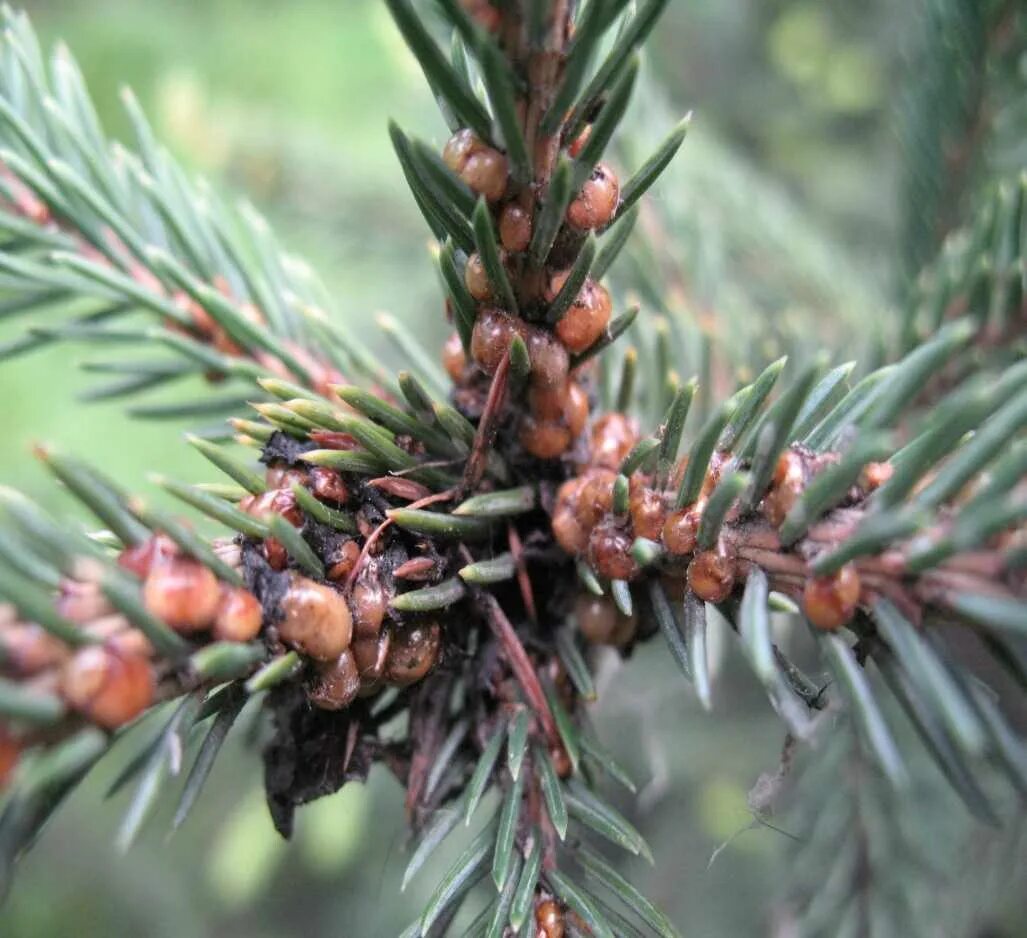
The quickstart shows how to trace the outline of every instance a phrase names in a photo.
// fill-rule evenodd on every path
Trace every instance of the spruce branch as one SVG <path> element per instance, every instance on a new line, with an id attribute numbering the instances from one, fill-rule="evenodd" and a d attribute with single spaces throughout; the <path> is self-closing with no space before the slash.
<path id="1" fill-rule="evenodd" d="M 159 486 L 229 534 L 214 540 L 123 491 L 91 465 L 40 447 L 40 460 L 107 530 L 94 538 L 69 531 L 20 495 L 3 490 L 6 527 L 0 539 L 0 763 L 11 791 L 0 819 L 0 869 L 4 874 L 61 798 L 132 720 L 163 703 L 159 728 L 115 783 L 137 787 L 117 841 L 128 846 L 181 766 L 184 735 L 210 722 L 180 794 L 176 823 L 188 813 L 244 701 L 256 696 L 272 725 L 263 765 L 271 820 L 288 837 L 297 808 L 384 764 L 405 788 L 405 809 L 420 838 L 403 881 L 410 882 L 446 838 L 472 832 L 407 935 L 445 935 L 475 894 L 487 897 L 476 927 L 487 934 L 675 935 L 674 927 L 595 850 L 598 841 L 652 861 L 652 852 L 630 820 L 599 794 L 597 766 L 632 787 L 588 733 L 583 714 L 596 692 L 588 647 L 607 644 L 624 653 L 659 633 L 708 710 L 715 698 L 705 644 L 707 605 L 716 605 L 736 629 L 743 653 L 795 740 L 809 740 L 836 708 L 847 713 L 864 758 L 895 792 L 909 784 L 908 764 L 877 670 L 957 793 L 979 817 L 999 816 L 973 768 L 984 757 L 1020 792 L 1027 789 L 1022 741 L 936 625 L 941 618 L 978 635 L 1023 685 L 1025 578 L 1023 441 L 1027 418 L 1027 368 L 1014 361 L 986 385 L 971 366 L 981 321 L 969 310 L 914 344 L 904 359 L 850 383 L 851 363 L 828 370 L 825 356 L 782 357 L 722 395 L 711 379 L 714 350 L 706 346 L 697 380 L 675 372 L 675 317 L 650 322 L 652 370 L 624 353 L 615 410 L 600 406 L 613 343 L 642 331 L 638 306 L 614 320 L 612 296 L 598 280 L 620 251 L 645 192 L 682 142 L 680 125 L 623 189 L 607 158 L 637 79 L 636 51 L 666 4 L 593 0 L 576 19 L 573 3 L 437 4 L 461 42 L 450 58 L 409 0 L 388 6 L 454 131 L 441 156 L 393 125 L 390 133 L 410 189 L 439 243 L 438 263 L 457 329 L 438 366 L 387 316 L 377 322 L 410 362 L 394 379 L 323 312 L 317 288 L 282 254 L 253 212 L 226 213 L 166 158 L 130 98 L 139 154 L 109 149 L 63 64 L 57 110 L 0 94 L 11 248 L 0 259 L 26 309 L 45 308 L 54 296 L 90 297 L 101 306 L 33 339 L 161 340 L 176 356 L 158 367 L 104 362 L 95 370 L 163 383 L 185 363 L 262 389 L 250 415 L 231 420 L 240 448 L 191 439 L 223 478 L 203 486 L 156 477 Z M 810 626 L 824 671 L 808 674 L 774 642 L 773 614 Z M 856 834 L 837 865 L 842 893 L 866 855 Z M 952 376 L 935 413 L 921 410 L 917 394 L 939 374 Z M 236 411 L 231 399 L 204 398 L 162 412 Z M 159 318 L 145 329 L 119 317 L 139 308 Z M 26 42 L 26 20 L 8 12 L 12 32 Z M 620 20 L 607 56 L 599 44 Z M 2 74 L 32 67 L 17 56 Z M 59 114 L 74 133 L 54 134 Z M 33 71 L 32 96 L 48 79 Z"/>

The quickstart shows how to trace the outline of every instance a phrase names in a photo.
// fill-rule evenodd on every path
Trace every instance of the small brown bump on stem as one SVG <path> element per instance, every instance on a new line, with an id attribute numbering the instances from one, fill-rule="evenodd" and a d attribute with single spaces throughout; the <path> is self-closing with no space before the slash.
<path id="1" fill-rule="evenodd" d="M 721 603 L 729 597 L 735 585 L 736 573 L 736 562 L 723 549 L 716 549 L 697 552 L 687 568 L 687 578 L 689 586 L 700 599 L 712 603 Z"/>
<path id="2" fill-rule="evenodd" d="M 359 675 L 365 684 L 381 681 L 385 673 L 387 660 L 391 641 L 391 628 L 385 627 L 375 638 L 356 638 L 351 646 Z"/>
<path id="3" fill-rule="evenodd" d="M 65 644 L 35 623 L 19 623 L 7 626 L 0 633 L 0 657 L 3 661 L 4 667 L 19 676 L 30 676 L 46 671 L 59 665 L 67 659 L 70 652 Z"/>
<path id="4" fill-rule="evenodd" d="M 564 418 L 573 437 L 579 436 L 585 429 L 589 413 L 589 403 L 588 396 L 584 389 L 579 383 L 572 381 L 567 384 L 566 399 L 564 409 Z"/>
<path id="5" fill-rule="evenodd" d="M 531 368 L 531 380 L 534 387 L 549 388 L 562 388 L 566 382 L 569 371 L 569 354 L 563 344 L 548 330 L 536 327 L 527 329 L 526 340 Z"/>
<path id="6" fill-rule="evenodd" d="M 178 546 L 164 534 L 158 534 L 142 542 L 124 549 L 118 556 L 117 562 L 119 567 L 130 572 L 140 579 L 145 579 L 153 565 L 178 554 Z"/>
<path id="7" fill-rule="evenodd" d="M 110 614 L 115 611 L 96 582 L 80 582 L 73 580 L 66 580 L 61 583 L 56 605 L 57 613 L 72 622 L 83 624 Z"/>
<path id="8" fill-rule="evenodd" d="M 577 296 L 555 326 L 556 335 L 571 353 L 580 353 L 590 348 L 604 332 L 610 320 L 612 312 L 612 303 L 608 290 L 589 277 L 584 283 Z M 553 302 L 569 276 L 569 271 L 561 271 L 552 275 L 544 293 L 544 299 L 549 303 Z"/>
<path id="9" fill-rule="evenodd" d="M 448 375 L 455 384 L 459 384 L 463 380 L 467 364 L 467 359 L 461 339 L 457 333 L 453 331 L 444 343 L 442 351 L 442 363 Z"/>
<path id="10" fill-rule="evenodd" d="M 894 469 L 890 462 L 871 462 L 864 466 L 859 476 L 859 485 L 865 492 L 872 492 L 881 486 L 892 477 Z"/>
<path id="11" fill-rule="evenodd" d="M 348 500 L 349 491 L 340 473 L 335 470 L 325 467 L 313 467 L 309 473 L 309 480 L 311 489 L 316 498 L 322 501 L 343 504 Z"/>
<path id="12" fill-rule="evenodd" d="M 601 576 L 611 579 L 630 580 L 638 574 L 640 568 L 631 553 L 633 538 L 624 527 L 611 519 L 602 522 L 593 530 L 589 542 L 589 562 Z"/>
<path id="13" fill-rule="evenodd" d="M 303 522 L 303 514 L 297 503 L 291 488 L 284 487 L 270 489 L 262 494 L 247 496 L 240 501 L 238 506 L 240 510 L 263 522 L 268 522 L 276 515 L 280 515 L 293 525 L 299 527 Z M 286 476 L 281 480 L 289 486 L 294 480 Z"/>
<path id="14" fill-rule="evenodd" d="M 806 582 L 803 592 L 803 609 L 808 619 L 815 627 L 825 630 L 836 630 L 850 621 L 855 613 L 860 601 L 861 583 L 860 575 L 853 563 L 847 563 L 834 573 L 824 576 L 811 578 Z"/>
<path id="15" fill-rule="evenodd" d="M 589 531 L 579 523 L 572 509 L 568 507 L 560 507 L 553 513 L 552 526 L 554 537 L 561 548 L 569 554 L 573 556 L 581 555 L 588 549 Z"/>
<path id="16" fill-rule="evenodd" d="M 601 468 L 591 468 L 582 478 L 582 484 L 574 505 L 577 520 L 590 531 L 598 523 L 600 519 L 612 511 L 613 499 L 613 490 L 616 474 L 613 470 Z"/>
<path id="17" fill-rule="evenodd" d="M 578 628 L 586 639 L 593 644 L 610 645 L 617 647 L 623 647 L 630 643 L 637 631 L 638 619 L 636 614 L 624 616 L 610 597 L 598 597 L 582 592 L 576 598 L 574 612 Z"/>
<path id="18" fill-rule="evenodd" d="M 639 433 L 637 421 L 621 413 L 611 412 L 600 417 L 593 425 L 591 437 L 591 460 L 594 465 L 616 471 L 625 458 L 638 441 Z"/>
<path id="19" fill-rule="evenodd" d="M 517 321 L 505 311 L 492 307 L 486 307 L 479 312 L 472 331 L 471 352 L 476 363 L 488 375 L 494 374 L 515 336 L 519 333 Z"/>
<path id="20" fill-rule="evenodd" d="M 802 458 L 796 453 L 787 449 L 780 456 L 775 467 L 770 489 L 761 504 L 762 512 L 769 522 L 776 527 L 781 525 L 788 513 L 801 495 L 805 482 Z"/>
<path id="21" fill-rule="evenodd" d="M 563 422 L 541 420 L 529 414 L 522 417 L 519 439 L 525 450 L 533 456 L 540 459 L 553 459 L 559 457 L 569 449 L 573 438 L 569 429 Z"/>
<path id="22" fill-rule="evenodd" d="M 265 482 L 268 490 L 288 489 L 294 483 L 306 485 L 308 481 L 308 474 L 307 470 L 294 468 L 275 463 L 269 466 L 265 473 Z"/>
<path id="23" fill-rule="evenodd" d="M 485 144 L 468 129 L 463 129 L 454 134 L 447 143 L 443 151 L 443 160 L 473 191 L 484 196 L 488 202 L 498 201 L 505 193 L 508 181 L 508 161 L 503 153 Z"/>
<path id="24" fill-rule="evenodd" d="M 492 297 L 492 286 L 488 278 L 483 261 L 478 253 L 473 253 L 468 257 L 464 271 L 464 280 L 466 288 L 474 299 L 484 303 Z"/>
<path id="25" fill-rule="evenodd" d="M 241 587 L 222 587 L 221 595 L 213 628 L 213 634 L 216 639 L 224 641 L 243 642 L 251 641 L 259 634 L 263 619 L 262 606 L 253 594 Z"/>
<path id="26" fill-rule="evenodd" d="M 662 533 L 662 540 L 665 547 L 670 553 L 680 556 L 690 554 L 696 549 L 698 532 L 701 521 L 702 505 L 698 504 L 691 506 L 687 506 L 672 513 L 667 517 Z"/>
<path id="27" fill-rule="evenodd" d="M 564 914 L 559 904 L 552 898 L 538 902 L 535 908 L 536 938 L 564 938 L 565 933 Z"/>
<path id="28" fill-rule="evenodd" d="M 220 585 L 214 574 L 207 568 L 195 560 L 184 558 L 174 558 L 152 567 L 143 585 L 143 599 L 148 611 L 181 634 L 192 634 L 207 629 L 212 625 L 217 614 L 220 600 Z"/>
<path id="29" fill-rule="evenodd" d="M 442 638 L 442 630 L 437 621 L 398 628 L 394 632 L 386 660 L 386 673 L 389 681 L 400 686 L 407 686 L 423 679 L 434 667 L 440 657 Z"/>
<path id="30" fill-rule="evenodd" d="M 344 581 L 353 570 L 360 555 L 360 548 L 356 540 L 349 540 L 344 542 L 332 556 L 326 559 L 330 564 L 327 571 L 327 578 L 333 582 Z"/>
<path id="31" fill-rule="evenodd" d="M 349 603 L 356 636 L 362 638 L 376 637 L 380 630 L 388 607 L 388 599 L 384 588 L 376 572 L 370 567 L 365 567 L 364 571 L 353 586 L 349 596 Z"/>
<path id="32" fill-rule="evenodd" d="M 606 226 L 612 219 L 616 211 L 619 199 L 619 181 L 612 169 L 606 163 L 599 163 L 594 169 L 590 177 L 568 207 L 566 216 L 569 224 L 579 230 L 595 230 Z"/>
<path id="33" fill-rule="evenodd" d="M 489 32 L 495 32 L 500 28 L 502 21 L 502 14 L 500 10 L 491 4 L 490 0 L 460 0 L 460 4 L 480 27 Z"/>
<path id="34" fill-rule="evenodd" d="M 350 646 L 353 631 L 352 616 L 345 600 L 340 593 L 330 587 L 293 573 L 287 590 L 281 601 L 282 619 L 278 624 L 278 631 L 283 641 L 301 653 L 323 661 L 333 661 Z"/>
<path id="35" fill-rule="evenodd" d="M 644 478 L 636 474 L 631 480 L 629 499 L 629 510 L 634 535 L 656 541 L 660 540 L 667 514 L 667 510 L 662 493 L 657 492 Z"/>
<path id="36" fill-rule="evenodd" d="M 149 707 L 154 701 L 156 685 L 154 673 L 148 659 L 138 656 L 121 654 L 111 648 L 97 645 L 79 649 L 64 666 L 60 680 L 60 691 L 69 706 L 81 713 L 92 722 L 106 729 L 115 729 L 128 723 Z"/>
<path id="37" fill-rule="evenodd" d="M 315 675 L 307 688 L 307 698 L 316 708 L 327 710 L 340 710 L 345 708 L 355 699 L 361 688 L 361 681 L 353 652 L 348 649 L 341 653 L 335 661 L 319 665 Z"/>
<path id="38" fill-rule="evenodd" d="M 504 207 L 500 215 L 499 224 L 499 235 L 503 248 L 510 253 L 519 253 L 528 249 L 532 235 L 532 225 L 531 218 L 527 211 L 515 202 L 509 202 Z"/>

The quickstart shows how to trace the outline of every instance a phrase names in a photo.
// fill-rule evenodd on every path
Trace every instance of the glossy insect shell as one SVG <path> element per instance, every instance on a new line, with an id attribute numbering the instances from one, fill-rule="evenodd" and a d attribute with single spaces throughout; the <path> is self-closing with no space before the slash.
<path id="1" fill-rule="evenodd" d="M 324 661 L 334 661 L 349 647 L 353 631 L 352 618 L 349 607 L 341 594 L 330 588 L 293 572 L 290 576 L 290 584 L 281 602 L 282 618 L 277 624 L 279 634 L 284 642 L 303 654 Z"/>
<path id="2" fill-rule="evenodd" d="M 63 668 L 60 680 L 60 691 L 69 706 L 85 715 L 92 722 L 106 729 L 115 729 L 133 720 L 153 703 L 156 688 L 155 677 L 149 661 L 141 656 L 121 654 L 107 647 L 96 645 L 79 649 Z"/>
<path id="3" fill-rule="evenodd" d="M 340 710 L 346 707 L 355 699 L 361 688 L 361 681 L 354 655 L 350 649 L 341 653 L 335 661 L 319 666 L 315 676 L 307 688 L 307 697 L 312 704 L 320 709 L 331 710 Z"/>
<path id="4" fill-rule="evenodd" d="M 213 628 L 213 637 L 223 641 L 246 642 L 256 638 L 260 631 L 263 619 L 263 611 L 260 603 L 252 593 L 240 587 L 223 587 Z"/>
<path id="5" fill-rule="evenodd" d="M 212 572 L 197 561 L 187 558 L 173 558 L 152 566 L 143 586 L 143 599 L 148 611 L 179 633 L 190 634 L 207 629 L 212 625 L 218 612 L 221 594 L 220 584 Z"/>
<path id="6" fill-rule="evenodd" d="M 859 605 L 861 589 L 861 582 L 859 574 L 854 564 L 848 563 L 834 573 L 827 576 L 811 578 L 805 585 L 803 595 L 803 609 L 810 622 L 817 628 L 830 631 L 837 629 L 846 624 L 852 619 Z"/>

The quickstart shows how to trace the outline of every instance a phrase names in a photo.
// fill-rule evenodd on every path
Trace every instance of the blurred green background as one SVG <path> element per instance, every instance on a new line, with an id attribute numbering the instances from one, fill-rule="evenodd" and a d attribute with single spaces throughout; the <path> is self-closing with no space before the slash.
<path id="1" fill-rule="evenodd" d="M 426 235 L 387 142 L 387 117 L 442 144 L 445 134 L 419 74 L 379 0 L 35 0 L 27 6 L 44 41 L 67 40 L 80 63 L 111 134 L 128 133 L 116 96 L 122 82 L 135 88 L 160 135 L 187 165 L 266 211 L 289 248 L 313 262 L 337 297 L 338 310 L 366 333 L 369 313 L 388 309 L 434 346 L 443 337 L 441 306 L 426 248 Z M 665 95 L 675 111 L 696 109 L 696 132 L 679 157 L 683 169 L 654 195 L 668 204 L 696 197 L 687 180 L 711 178 L 793 212 L 834 251 L 832 287 L 843 300 L 819 303 L 820 314 L 842 319 L 860 309 L 882 310 L 899 282 L 892 266 L 901 219 L 897 192 L 900 166 L 889 95 L 903 79 L 904 53 L 915 33 L 917 4 L 733 0 L 675 0 L 652 48 L 650 93 Z M 166 817 L 157 818 L 129 856 L 116 855 L 110 837 L 125 798 L 101 799 L 128 744 L 73 797 L 23 864 L 13 895 L 0 915 L 0 934 L 29 938 L 132 936 L 388 936 L 396 933 L 434 880 L 431 871 L 401 900 L 396 887 L 408 854 L 397 786 L 383 774 L 302 812 L 295 842 L 278 841 L 261 802 L 258 757 L 239 734 L 186 828 L 168 838 Z M 740 666 L 722 675 L 715 721 L 702 715 L 661 647 L 648 647 L 627 666 L 604 671 L 605 691 L 594 718 L 602 736 L 644 785 L 640 803 L 619 802 L 650 839 L 660 864 L 631 873 L 692 937 L 764 934 L 785 873 L 787 838 L 766 828 L 746 832 L 706 868 L 714 848 L 750 823 L 745 794 L 761 772 L 775 767 L 784 732 Z M 93 353 L 79 347 L 23 358 L 0 369 L 4 445 L 0 452 L 0 481 L 21 487 L 65 512 L 69 508 L 34 466 L 28 451 L 33 440 L 52 441 L 88 456 L 138 491 L 150 469 L 201 478 L 202 460 L 174 441 L 182 427 L 126 420 L 117 405 L 76 405 L 74 398 L 86 385 L 73 363 Z M 747 220 L 705 216 L 687 256 L 665 245 L 669 260 L 689 270 Z M 757 292 L 745 266 L 726 263 L 707 279 L 712 303 Z M 759 261 L 765 271 L 785 270 L 801 262 L 780 228 Z M 0 342 L 22 326 L 0 321 Z"/>

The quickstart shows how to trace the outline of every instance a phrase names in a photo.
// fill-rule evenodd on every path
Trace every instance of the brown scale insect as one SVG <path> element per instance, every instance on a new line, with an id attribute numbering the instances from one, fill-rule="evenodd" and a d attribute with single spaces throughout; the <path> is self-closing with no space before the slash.
<path id="1" fill-rule="evenodd" d="M 188 558 L 172 558 L 152 566 L 143 586 L 143 600 L 148 611 L 179 633 L 187 635 L 202 631 L 210 627 L 218 613 L 221 594 L 220 584 L 215 576 L 208 568 L 196 561 Z"/>
<path id="2" fill-rule="evenodd" d="M 344 542 L 332 556 L 324 558 L 329 565 L 327 571 L 327 578 L 334 582 L 344 581 L 352 571 L 358 561 L 361 551 L 359 544 L 354 540 L 349 540 Z"/>
<path id="3" fill-rule="evenodd" d="M 279 464 L 275 464 L 268 467 L 265 473 L 265 483 L 268 490 L 289 489 L 291 485 L 297 482 L 304 485 L 308 482 L 309 474 L 308 470 L 300 469 Z"/>
<path id="4" fill-rule="evenodd" d="M 374 638 L 358 638 L 353 641 L 351 648 L 364 691 L 377 689 L 381 684 L 385 675 L 388 657 L 391 644 L 391 629 L 387 626 Z"/>
<path id="5" fill-rule="evenodd" d="M 551 898 L 537 903 L 535 909 L 536 934 L 535 938 L 564 938 L 565 931 L 563 911 L 558 903 Z"/>
<path id="6" fill-rule="evenodd" d="M 556 504 L 552 519 L 552 527 L 556 540 L 564 550 L 573 555 L 581 555 L 587 551 L 590 534 L 594 526 L 612 507 L 612 490 L 615 473 L 607 469 L 594 468 L 586 470 L 582 475 L 564 482 L 557 493 Z"/>
<path id="7" fill-rule="evenodd" d="M 583 387 L 576 382 L 570 381 L 567 386 L 564 418 L 574 437 L 578 436 L 584 431 L 589 415 L 589 403 L 588 396 Z"/>
<path id="8" fill-rule="evenodd" d="M 549 747 L 549 754 L 555 770 L 558 776 L 563 779 L 569 778 L 573 773 L 573 763 L 568 752 L 563 745 L 557 744 Z"/>
<path id="9" fill-rule="evenodd" d="M 122 550 L 117 559 L 118 566 L 132 573 L 140 579 L 145 579 L 153 564 L 177 555 L 178 551 L 177 545 L 166 536 L 158 534 L 141 543 Z"/>
<path id="10" fill-rule="evenodd" d="M 616 471 L 624 459 L 639 440 L 639 430 L 637 421 L 623 414 L 612 412 L 602 416 L 593 424 L 591 438 L 591 461 L 593 465 Z"/>
<path id="11" fill-rule="evenodd" d="M 127 620 L 119 616 L 113 618 L 117 618 L 120 628 L 106 639 L 105 644 L 107 648 L 124 657 L 134 657 L 146 659 L 152 659 L 155 655 L 155 651 L 149 639 L 138 629 L 128 627 Z"/>
<path id="12" fill-rule="evenodd" d="M 56 606 L 58 613 L 70 621 L 81 624 L 111 614 L 114 610 L 97 583 L 66 580 L 61 583 Z"/>
<path id="13" fill-rule="evenodd" d="M 475 300 L 483 303 L 492 297 L 492 285 L 488 278 L 482 259 L 478 253 L 473 253 L 468 257 L 464 271 L 464 280 L 467 290 Z"/>
<path id="14" fill-rule="evenodd" d="M 303 514 L 297 505 L 294 493 L 288 488 L 275 488 L 258 495 L 251 495 L 242 499 L 239 504 L 239 509 L 265 523 L 275 515 L 280 515 L 291 524 L 298 527 L 303 523 Z M 289 557 L 284 547 L 277 539 L 268 537 L 263 542 L 263 552 L 272 569 L 279 571 L 286 569 Z"/>
<path id="15" fill-rule="evenodd" d="M 499 235 L 503 248 L 511 253 L 519 253 L 525 251 L 530 245 L 532 234 L 532 222 L 529 213 L 515 202 L 510 202 L 503 208 L 499 218 Z"/>
<path id="16" fill-rule="evenodd" d="M 558 507 L 552 517 L 551 525 L 555 539 L 562 549 L 572 556 L 582 555 L 587 549 L 588 545 L 589 531 L 579 523 L 572 508 L 568 507 Z"/>
<path id="17" fill-rule="evenodd" d="M 860 576 L 854 564 L 847 563 L 834 573 L 826 576 L 814 577 L 806 582 L 803 593 L 803 609 L 810 622 L 817 628 L 830 631 L 835 630 L 848 623 L 854 615 L 859 605 L 861 588 Z"/>
<path id="18" fill-rule="evenodd" d="M 696 549 L 698 532 L 701 521 L 703 503 L 697 502 L 696 504 L 679 509 L 673 512 L 666 518 L 661 535 L 663 544 L 670 553 L 680 556 L 690 554 Z"/>
<path id="19" fill-rule="evenodd" d="M 70 652 L 67 646 L 35 623 L 20 623 L 5 627 L 0 634 L 0 648 L 4 667 L 19 676 L 31 676 L 46 671 L 63 663 L 69 656 Z"/>
<path id="20" fill-rule="evenodd" d="M 340 473 L 335 470 L 324 467 L 313 467 L 309 473 L 309 486 L 315 497 L 322 501 L 343 504 L 349 499 L 349 491 Z"/>
<path id="21" fill-rule="evenodd" d="M 633 639 L 637 631 L 638 621 L 637 613 L 630 616 L 623 615 L 612 600 L 607 596 L 597 597 L 582 591 L 575 600 L 574 615 L 579 631 L 592 644 L 609 645 L 620 648 L 627 646 Z"/>
<path id="22" fill-rule="evenodd" d="M 603 334 L 610 320 L 612 312 L 612 301 L 605 287 L 590 278 L 585 281 L 577 296 L 555 326 L 556 335 L 571 353 L 581 353 L 591 347 Z M 544 295 L 545 300 L 550 303 L 555 299 L 570 273 L 562 270 L 551 277 Z"/>
<path id="23" fill-rule="evenodd" d="M 329 587 L 294 573 L 290 575 L 290 584 L 281 602 L 282 620 L 277 623 L 278 633 L 283 641 L 301 653 L 322 661 L 334 661 L 349 647 L 353 633 L 353 622 L 349 607 L 341 594 Z"/>
<path id="24" fill-rule="evenodd" d="M 687 569 L 687 577 L 688 585 L 699 598 L 709 603 L 721 603 L 729 597 L 734 587 L 737 573 L 735 560 L 721 547 L 711 550 L 699 551 L 694 555 Z"/>
<path id="25" fill-rule="evenodd" d="M 656 491 L 651 484 L 651 480 L 636 473 L 630 480 L 629 499 L 629 510 L 633 531 L 636 537 L 641 537 L 656 541 L 660 539 L 667 514 L 667 510 L 662 493 Z"/>
<path id="26" fill-rule="evenodd" d="M 590 177 L 568 207 L 566 215 L 567 222 L 574 228 L 581 231 L 593 230 L 605 227 L 613 218 L 616 212 L 619 200 L 619 181 L 611 167 L 604 163 L 599 163 L 593 170 Z"/>
<path id="27" fill-rule="evenodd" d="M 455 384 L 459 384 L 463 380 L 467 364 L 467 357 L 460 336 L 454 331 L 445 341 L 442 351 L 442 363 L 448 375 Z"/>
<path id="28" fill-rule="evenodd" d="M 357 696 L 361 688 L 361 681 L 353 650 L 347 649 L 341 653 L 335 661 L 318 665 L 315 676 L 307 686 L 307 698 L 316 707 L 327 710 L 341 710 L 348 706 Z"/>
<path id="29" fill-rule="evenodd" d="M 242 588 L 224 586 L 222 590 L 212 631 L 215 638 L 222 641 L 245 642 L 253 640 L 260 632 L 263 620 L 263 611 L 261 605 L 254 595 Z"/>
<path id="30" fill-rule="evenodd" d="M 570 431 L 572 437 L 577 437 L 584 429 L 589 414 L 589 404 L 587 395 L 582 387 L 575 382 L 569 381 L 563 387 L 552 389 L 531 388 L 528 397 L 529 408 L 533 416 L 542 420 L 563 421 Z"/>
<path id="31" fill-rule="evenodd" d="M 430 623 L 409 625 L 395 629 L 386 658 L 386 672 L 389 682 L 403 687 L 420 681 L 433 669 L 439 658 L 441 650 L 442 632 L 440 625 L 434 621 Z"/>
<path id="32" fill-rule="evenodd" d="M 527 452 L 539 459 L 553 459 L 559 457 L 569 449 L 572 441 L 571 430 L 563 422 L 541 420 L 530 414 L 522 418 L 519 436 L 520 443 Z"/>
<path id="33" fill-rule="evenodd" d="M 569 356 L 566 348 L 546 329 L 530 327 L 522 332 L 527 346 L 531 368 L 531 381 L 534 386 L 551 389 L 563 387 L 566 383 L 569 371 Z"/>
<path id="34" fill-rule="evenodd" d="M 575 501 L 575 510 L 578 521 L 590 531 L 601 519 L 612 511 L 613 503 L 613 489 L 617 474 L 611 469 L 597 467 L 588 469 L 583 475 L 580 491 Z"/>
<path id="35" fill-rule="evenodd" d="M 68 705 L 102 728 L 113 730 L 133 720 L 154 702 L 156 687 L 155 677 L 149 659 L 136 655 L 122 654 L 106 646 L 94 645 L 79 649 L 65 665 L 60 675 L 60 692 Z"/>
<path id="36" fill-rule="evenodd" d="M 789 449 L 781 454 L 776 464 L 770 489 L 761 504 L 762 512 L 769 522 L 776 527 L 781 525 L 789 512 L 801 495 L 805 485 L 805 473 L 801 456 Z"/>
<path id="37" fill-rule="evenodd" d="M 860 474 L 859 485 L 866 492 L 872 492 L 889 480 L 893 474 L 894 470 L 893 466 L 887 462 L 871 462 L 864 466 Z"/>
<path id="38" fill-rule="evenodd" d="M 515 336 L 519 334 L 518 323 L 512 316 L 502 310 L 492 307 L 485 307 L 479 311 L 472 333 L 471 344 L 471 354 L 478 366 L 488 375 L 494 374 Z"/>
<path id="39" fill-rule="evenodd" d="M 349 604 L 352 616 L 355 635 L 360 638 L 372 638 L 377 636 L 381 629 L 388 607 L 389 598 L 375 567 L 369 565 L 362 570 L 350 593 Z"/>
<path id="40" fill-rule="evenodd" d="M 593 530 L 589 540 L 589 563 L 602 576 L 610 579 L 629 580 L 636 576 L 640 569 L 630 550 L 634 539 L 623 525 L 612 518 L 601 523 Z"/>
<path id="41" fill-rule="evenodd" d="M 508 174 L 508 161 L 503 153 L 485 144 L 468 128 L 455 133 L 446 144 L 443 153 L 443 160 L 473 191 L 484 196 L 488 202 L 495 202 L 502 198 L 507 188 Z"/>
<path id="42" fill-rule="evenodd" d="M 248 495 L 239 502 L 239 509 L 260 521 L 269 522 L 274 515 L 280 515 L 296 527 L 303 523 L 303 515 L 297 504 L 293 492 L 284 485 L 291 484 L 290 477 L 287 472 L 277 477 L 282 482 L 282 487 L 269 489 L 260 495 Z M 275 472 L 277 467 L 273 467 L 269 472 Z"/>

